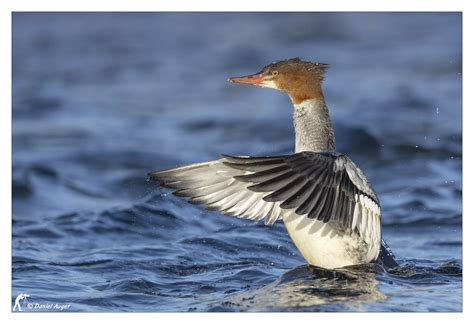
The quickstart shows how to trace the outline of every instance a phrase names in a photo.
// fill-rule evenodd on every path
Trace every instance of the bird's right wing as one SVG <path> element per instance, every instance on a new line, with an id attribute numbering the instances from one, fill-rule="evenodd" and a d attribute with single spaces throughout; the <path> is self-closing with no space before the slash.
<path id="1" fill-rule="evenodd" d="M 352 231 L 357 230 L 366 242 L 374 246 L 380 246 L 380 209 L 377 197 L 360 169 L 348 158 L 341 154 L 331 153 L 301 152 L 292 155 L 271 157 L 241 157 L 225 156 L 218 160 L 190 165 L 174 169 L 151 173 L 150 177 L 166 187 L 177 189 L 174 193 L 179 196 L 191 197 L 190 203 L 206 204 L 208 208 L 218 210 L 226 214 L 254 220 L 265 219 L 265 224 L 272 224 L 288 209 L 299 215 L 332 224 L 344 230 Z"/>
<path id="2" fill-rule="evenodd" d="M 172 193 L 178 196 L 190 197 L 189 202 L 195 204 L 205 204 L 208 209 L 217 210 L 225 214 L 257 221 L 263 219 L 266 225 L 271 225 L 281 217 L 281 210 L 278 202 L 268 202 L 263 199 L 269 192 L 257 192 L 247 189 L 250 183 L 237 180 L 239 176 L 242 176 L 253 173 L 251 172 L 229 166 L 229 159 L 225 157 L 218 160 L 193 164 L 172 169 L 151 173 L 149 175 L 151 179 L 159 182 L 162 186 L 177 190 Z M 273 160 L 266 157 L 262 167 L 255 167 L 259 170 L 272 170 L 267 177 L 262 176 L 262 179 L 269 179 L 283 173 L 281 168 L 274 169 L 272 166 L 278 167 L 281 158 L 277 157 Z"/>

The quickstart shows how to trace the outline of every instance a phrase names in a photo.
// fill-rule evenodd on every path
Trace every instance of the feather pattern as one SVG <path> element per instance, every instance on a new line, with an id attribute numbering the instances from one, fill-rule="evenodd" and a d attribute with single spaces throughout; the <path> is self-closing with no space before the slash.
<path id="1" fill-rule="evenodd" d="M 280 219 L 284 211 L 291 210 L 298 215 L 330 224 L 344 231 L 358 231 L 364 241 L 371 244 L 380 239 L 380 209 L 377 197 L 366 178 L 357 166 L 347 157 L 339 153 L 311 152 L 302 152 L 291 155 L 271 157 L 251 157 L 223 155 L 222 159 L 151 173 L 150 177 L 162 185 L 177 190 L 173 193 L 179 196 L 190 197 L 190 203 L 204 204 L 211 209 L 218 210 L 230 215 L 255 220 L 264 220 L 265 224 L 269 225 Z"/>

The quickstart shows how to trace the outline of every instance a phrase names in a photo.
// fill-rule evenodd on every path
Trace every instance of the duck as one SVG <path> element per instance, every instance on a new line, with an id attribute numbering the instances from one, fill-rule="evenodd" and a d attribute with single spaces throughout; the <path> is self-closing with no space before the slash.
<path id="1" fill-rule="evenodd" d="M 265 225 L 271 225 L 278 221 L 282 221 L 293 243 L 309 265 L 326 269 L 335 269 L 375 262 L 382 258 L 384 263 L 393 266 L 397 264 L 391 250 L 382 238 L 380 203 L 376 193 L 362 171 L 348 156 L 336 151 L 334 132 L 322 88 L 328 64 L 305 61 L 299 58 L 292 58 L 271 63 L 255 74 L 228 78 L 231 83 L 257 86 L 279 90 L 289 95 L 293 108 L 293 120 L 295 139 L 295 148 L 292 154 L 276 156 L 235 156 L 222 154 L 219 159 L 148 173 L 149 178 L 165 188 L 171 188 L 176 196 L 186 197 L 191 204 L 201 204 L 210 210 L 216 210 L 224 214 L 255 221 L 263 220 Z"/>

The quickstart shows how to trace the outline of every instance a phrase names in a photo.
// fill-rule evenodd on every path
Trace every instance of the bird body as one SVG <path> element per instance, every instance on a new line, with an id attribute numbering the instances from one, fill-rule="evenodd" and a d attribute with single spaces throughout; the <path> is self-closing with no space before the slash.
<path id="1" fill-rule="evenodd" d="M 283 220 L 290 237 L 295 244 L 302 255 L 309 264 L 328 269 L 341 268 L 350 265 L 368 263 L 374 260 L 374 255 L 369 255 L 364 247 L 366 244 L 357 233 L 349 233 L 339 232 L 335 230 L 327 223 L 305 217 L 301 217 L 295 213 L 289 212 L 283 216 Z"/>
<path id="2" fill-rule="evenodd" d="M 378 198 L 361 170 L 346 156 L 335 151 L 334 134 L 321 86 L 328 65 L 303 61 L 297 58 L 270 64 L 256 74 L 244 77 L 229 78 L 232 82 L 257 85 L 280 90 L 288 94 L 294 106 L 295 153 L 291 155 L 268 157 L 231 156 L 223 155 L 221 159 L 150 173 L 150 177 L 166 187 L 174 189 L 177 196 L 190 197 L 189 203 L 205 204 L 207 208 L 238 217 L 254 220 L 263 220 L 267 226 L 282 218 L 291 239 L 309 264 L 329 269 L 340 268 L 345 266 L 368 263 L 376 260 L 383 246 L 381 236 L 381 214 Z"/>

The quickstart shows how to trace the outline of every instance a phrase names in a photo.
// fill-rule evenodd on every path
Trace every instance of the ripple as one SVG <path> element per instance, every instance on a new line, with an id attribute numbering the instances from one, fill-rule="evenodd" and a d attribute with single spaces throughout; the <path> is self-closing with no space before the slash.
<path id="1" fill-rule="evenodd" d="M 406 219 L 402 221 L 395 220 L 394 221 L 395 217 L 388 221 L 384 222 L 383 226 L 387 228 L 397 228 L 402 227 L 415 228 L 420 227 L 447 226 L 462 226 L 462 214 L 455 214 L 447 217 L 441 217 L 437 216 L 433 217 L 419 217 L 416 219 Z"/>
<path id="2" fill-rule="evenodd" d="M 30 227 L 22 230 L 21 233 L 17 233 L 18 238 L 19 237 L 34 237 L 52 239 L 57 239 L 62 237 L 62 235 L 56 231 L 53 230 L 42 226 L 37 226 L 39 227 Z"/>
<path id="3" fill-rule="evenodd" d="M 414 262 L 406 262 L 398 267 L 388 270 L 388 273 L 391 278 L 404 281 L 410 285 L 423 284 L 430 285 L 436 283 L 447 283 L 453 281 L 448 277 L 462 277 L 462 266 L 455 260 L 448 260 L 438 266 L 423 266 L 419 265 L 420 261 Z"/>
<path id="4" fill-rule="evenodd" d="M 234 254 L 238 254 L 241 248 L 241 247 L 227 243 L 221 240 L 207 237 L 202 238 L 196 237 L 198 238 L 192 238 L 184 239 L 179 242 L 182 244 L 191 245 L 194 247 L 198 246 L 202 246 L 206 247 L 210 249 L 216 249 L 225 252 Z"/>
<path id="5" fill-rule="evenodd" d="M 152 281 L 142 278 L 138 278 L 134 279 L 126 279 L 110 283 L 104 285 L 100 285 L 94 286 L 95 289 L 103 291 L 107 291 L 111 290 L 113 291 L 124 292 L 145 294 L 158 295 L 160 289 L 160 285 Z"/>
<path id="6" fill-rule="evenodd" d="M 48 264 L 64 267 L 89 267 L 99 265 L 103 265 L 114 261 L 110 259 L 99 259 L 97 260 L 91 260 L 72 262 L 51 262 Z"/>

